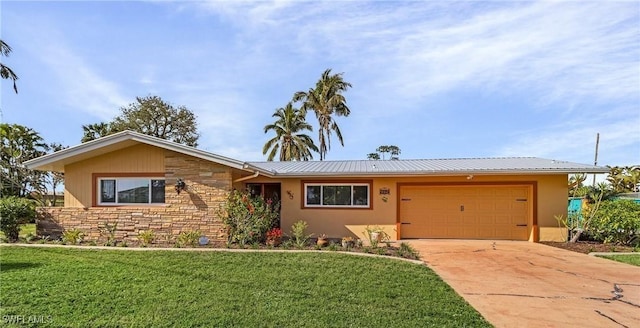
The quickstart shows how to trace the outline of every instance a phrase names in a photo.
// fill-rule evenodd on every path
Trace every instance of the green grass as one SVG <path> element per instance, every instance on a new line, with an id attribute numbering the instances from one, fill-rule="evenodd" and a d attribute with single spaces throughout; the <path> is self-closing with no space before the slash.
<path id="1" fill-rule="evenodd" d="M 631 254 L 627 255 L 611 255 L 601 256 L 601 257 L 633 265 L 638 266 L 640 266 L 640 254 Z"/>
<path id="2" fill-rule="evenodd" d="M 98 327 L 192 327 L 196 326 L 281 327 L 490 327 L 487 322 L 428 267 L 396 260 L 355 256 L 332 253 L 198 252 L 91 250 L 83 249 L 2 247 L 0 255 L 0 316 L 21 315 L 28 321 L 29 315 L 48 324 L 37 326 Z"/>

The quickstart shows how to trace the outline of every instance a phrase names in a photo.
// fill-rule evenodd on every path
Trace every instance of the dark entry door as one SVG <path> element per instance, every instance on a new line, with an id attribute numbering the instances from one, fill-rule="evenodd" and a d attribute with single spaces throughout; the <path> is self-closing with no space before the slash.
<path id="1" fill-rule="evenodd" d="M 262 196 L 265 200 L 270 199 L 275 203 L 280 201 L 281 197 L 281 188 L 279 183 L 247 183 L 247 189 L 252 196 Z"/>

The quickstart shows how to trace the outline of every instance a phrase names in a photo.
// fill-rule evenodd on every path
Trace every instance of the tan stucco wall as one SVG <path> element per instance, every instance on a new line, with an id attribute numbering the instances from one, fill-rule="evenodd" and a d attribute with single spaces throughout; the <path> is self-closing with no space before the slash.
<path id="1" fill-rule="evenodd" d="M 559 227 L 558 222 L 554 217 L 558 215 L 563 215 L 566 219 L 568 210 L 568 198 L 567 175 L 557 175 L 545 177 L 538 183 L 538 211 L 537 215 L 538 221 L 540 241 L 566 241 L 567 235 L 567 229 Z"/>
<path id="2" fill-rule="evenodd" d="M 529 226 L 529 239 L 533 240 L 537 232 L 541 241 L 562 240 L 566 235 L 566 229 L 559 228 L 554 216 L 567 214 L 567 174 L 509 176 L 505 175 L 475 176 L 471 180 L 465 176 L 384 178 L 314 179 L 303 179 L 328 181 L 353 180 L 372 181 L 372 209 L 302 209 L 302 179 L 271 179 L 262 177 L 234 183 L 232 181 L 246 175 L 227 167 L 191 157 L 185 156 L 148 145 L 137 145 L 65 166 L 65 208 L 91 208 L 93 193 L 92 187 L 93 173 L 137 173 L 164 172 L 167 180 L 167 216 L 174 212 L 178 220 L 191 219 L 210 220 L 227 192 L 233 188 L 240 189 L 247 183 L 281 183 L 282 206 L 281 225 L 285 233 L 289 232 L 293 223 L 299 220 L 308 221 L 310 233 L 327 235 L 334 238 L 349 236 L 363 238 L 366 225 L 380 225 L 394 240 L 398 235 L 397 231 L 398 201 L 398 183 L 457 183 L 462 184 L 481 183 L 521 182 L 525 184 L 536 182 L 536 206 L 532 205 Z M 176 178 L 184 179 L 192 192 L 174 199 L 173 185 Z M 391 192 L 387 195 L 379 195 L 380 188 L 386 188 Z M 533 229 L 534 216 L 538 221 L 537 229 Z M 214 225 L 219 228 L 217 218 Z"/>
<path id="3" fill-rule="evenodd" d="M 270 179 L 262 178 L 245 181 L 251 183 L 267 183 L 280 182 L 282 197 L 281 225 L 284 232 L 289 232 L 293 223 L 299 220 L 305 220 L 309 225 L 309 232 L 317 235 L 323 233 L 333 238 L 351 236 L 364 239 L 364 231 L 367 225 L 380 225 L 395 240 L 397 236 L 398 183 L 459 183 L 463 184 L 495 182 L 499 183 L 520 181 L 524 184 L 536 181 L 537 191 L 537 208 L 532 204 L 529 226 L 529 240 L 533 242 L 536 231 L 533 226 L 534 215 L 537 215 L 540 241 L 561 241 L 566 235 L 566 230 L 559 228 L 554 216 L 561 214 L 566 217 L 567 211 L 567 175 L 534 175 L 512 176 L 501 175 L 487 176 L 474 176 L 471 180 L 465 176 L 432 177 L 374 178 L 362 178 L 362 180 L 373 180 L 372 191 L 372 209 L 302 209 L 302 192 L 301 179 Z M 379 195 L 380 188 L 389 188 L 390 195 Z M 340 179 L 331 179 L 323 178 L 324 181 L 340 181 Z M 288 190 L 293 194 L 293 199 L 289 198 Z M 303 179 L 307 180 L 319 180 L 317 179 Z"/>

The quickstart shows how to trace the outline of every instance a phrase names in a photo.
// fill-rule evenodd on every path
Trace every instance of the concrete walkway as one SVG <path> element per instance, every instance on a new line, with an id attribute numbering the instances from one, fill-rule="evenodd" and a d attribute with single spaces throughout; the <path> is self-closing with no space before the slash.
<path id="1" fill-rule="evenodd" d="M 438 274 L 489 321 L 497 327 L 640 327 L 640 267 L 529 242 L 472 240 L 412 240 L 408 242 L 420 252 L 426 264 Z M 617 288 L 620 297 L 616 299 L 613 290 Z"/>

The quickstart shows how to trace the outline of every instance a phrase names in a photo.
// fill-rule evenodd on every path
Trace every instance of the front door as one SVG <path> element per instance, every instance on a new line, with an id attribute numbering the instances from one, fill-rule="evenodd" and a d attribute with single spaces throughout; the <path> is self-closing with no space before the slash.
<path id="1" fill-rule="evenodd" d="M 247 183 L 247 189 L 252 196 L 262 196 L 266 200 L 271 199 L 274 203 L 280 201 L 281 192 L 280 190 L 281 188 L 279 183 Z"/>

